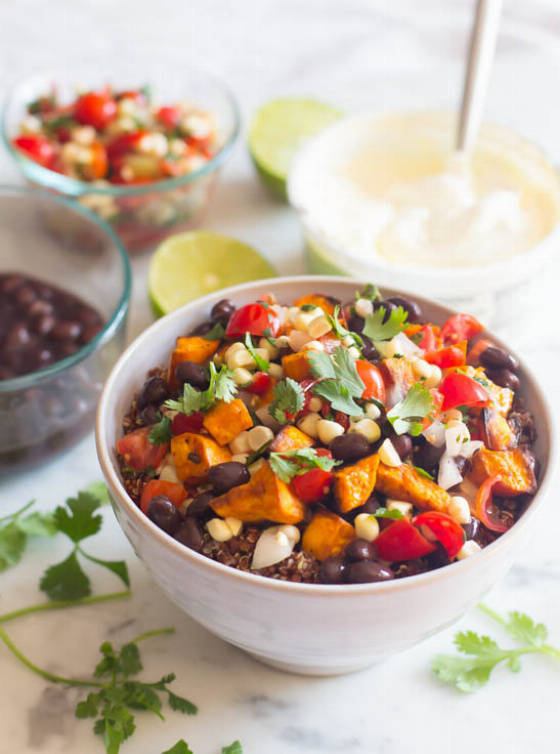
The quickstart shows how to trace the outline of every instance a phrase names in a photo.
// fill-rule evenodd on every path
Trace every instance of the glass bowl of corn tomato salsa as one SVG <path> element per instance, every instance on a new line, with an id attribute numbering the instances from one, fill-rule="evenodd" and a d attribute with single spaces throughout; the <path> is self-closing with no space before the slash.
<path id="1" fill-rule="evenodd" d="M 546 480 L 551 439 L 548 415 L 541 393 L 516 356 L 473 317 L 403 293 L 330 278 L 307 277 L 241 286 L 196 302 L 154 324 L 124 356 L 107 383 L 98 414 L 98 447 L 120 522 L 161 585 L 176 602 L 207 627 L 272 664 L 305 672 L 345 672 L 419 640 L 459 617 L 507 569 L 515 550 L 513 544 L 536 508 Z M 204 586 L 224 592 L 224 611 L 236 610 L 233 617 L 217 616 L 210 595 L 203 596 Z M 256 627 L 266 625 L 277 641 L 266 647 Z M 181 577 L 172 579 L 166 560 L 175 562 Z M 259 614 L 259 600 L 265 599 L 270 613 Z M 333 628 L 321 624 L 332 612 Z M 337 648 L 334 658 L 324 647 Z"/>
<path id="2" fill-rule="evenodd" d="M 130 253 L 154 247 L 170 233 L 193 227 L 210 201 L 220 167 L 229 155 L 239 131 L 239 114 L 234 98 L 224 85 L 205 72 L 181 62 L 180 73 L 170 73 L 179 61 L 135 60 L 127 56 L 117 64 L 105 67 L 80 63 L 27 78 L 16 85 L 8 95 L 3 112 L 3 140 L 24 176 L 31 184 L 51 189 L 76 200 L 111 224 Z"/>

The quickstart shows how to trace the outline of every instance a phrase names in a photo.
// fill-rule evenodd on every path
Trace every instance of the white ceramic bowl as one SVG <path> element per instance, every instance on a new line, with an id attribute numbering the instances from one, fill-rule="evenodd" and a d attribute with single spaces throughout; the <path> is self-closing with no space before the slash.
<path id="1" fill-rule="evenodd" d="M 121 480 L 114 446 L 122 434 L 122 418 L 127 411 L 133 394 L 141 387 L 150 368 L 166 362 L 176 338 L 207 319 L 213 303 L 226 296 L 238 305 L 253 301 L 261 292 L 270 291 L 285 303 L 313 290 L 350 301 L 362 283 L 344 278 L 304 276 L 291 278 L 280 278 L 233 287 L 190 303 L 153 324 L 124 353 L 107 380 L 98 408 L 96 432 L 97 450 L 117 518 L 138 556 L 145 562 L 155 580 L 173 602 L 211 632 L 274 667 L 303 674 L 331 675 L 358 670 L 389 655 L 406 649 L 455 622 L 489 590 L 509 569 L 522 539 L 545 500 L 554 450 L 550 413 L 541 390 L 526 368 L 522 366 L 522 386 L 527 408 L 534 414 L 540 436 L 534 448 L 542 468 L 539 490 L 529 508 L 512 529 L 488 547 L 465 560 L 431 572 L 385 583 L 335 586 L 286 583 L 235 570 L 184 547 L 153 524 L 128 497 Z M 417 297 L 427 318 L 440 323 L 450 315 L 450 310 Z"/>

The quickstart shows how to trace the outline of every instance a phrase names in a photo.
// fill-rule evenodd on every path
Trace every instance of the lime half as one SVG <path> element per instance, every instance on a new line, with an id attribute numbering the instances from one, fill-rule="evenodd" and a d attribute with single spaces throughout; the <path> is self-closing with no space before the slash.
<path id="1" fill-rule="evenodd" d="M 340 117 L 342 112 L 329 105 L 309 99 L 287 98 L 273 101 L 263 106 L 255 115 L 251 125 L 249 137 L 249 149 L 258 172 L 266 186 L 277 196 L 286 199 L 286 181 L 293 157 L 303 143 Z"/>
<path id="2" fill-rule="evenodd" d="M 252 248 L 237 240 L 220 234 L 208 231 L 194 231 L 171 236 L 159 246 L 151 259 L 148 280 L 150 300 L 157 316 L 161 316 L 196 298 L 229 286 L 277 275 L 275 269 Z"/>

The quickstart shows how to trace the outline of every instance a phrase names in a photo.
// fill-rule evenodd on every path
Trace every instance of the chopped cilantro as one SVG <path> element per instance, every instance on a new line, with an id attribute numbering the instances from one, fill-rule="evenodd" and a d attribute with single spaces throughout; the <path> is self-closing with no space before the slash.
<path id="1" fill-rule="evenodd" d="M 361 348 L 364 346 L 364 342 L 360 335 L 354 332 L 349 330 L 341 324 L 339 320 L 340 306 L 336 305 L 333 316 L 327 314 L 327 318 L 335 334 L 342 339 L 348 336 L 352 337 L 357 346 Z"/>
<path id="2" fill-rule="evenodd" d="M 420 467 L 414 466 L 411 467 L 421 476 L 434 482 L 434 477 L 428 472 L 424 469 Z"/>
<path id="3" fill-rule="evenodd" d="M 407 433 L 413 436 L 419 435 L 422 430 L 422 420 L 428 417 L 433 408 L 433 401 L 431 393 L 424 387 L 417 382 L 409 391 L 403 400 L 397 403 L 387 414 L 387 418 L 391 423 L 397 435 L 401 435 Z"/>
<path id="4" fill-rule="evenodd" d="M 269 407 L 269 414 L 277 421 L 281 424 L 285 424 L 293 420 L 296 414 L 301 411 L 304 405 L 304 392 L 302 387 L 296 382 L 290 378 L 277 383 L 273 390 L 274 395 L 274 399 Z"/>
<path id="5" fill-rule="evenodd" d="M 254 347 L 250 333 L 247 332 L 245 336 L 245 345 L 248 351 L 255 362 L 259 371 L 267 372 L 270 366 L 269 361 L 263 358 L 256 353 L 256 349 Z"/>
<path id="6" fill-rule="evenodd" d="M 345 347 L 340 347 L 335 350 L 332 358 L 324 352 L 310 351 L 308 356 L 311 372 L 321 380 L 312 389 L 314 393 L 328 400 L 335 411 L 340 411 L 351 416 L 360 416 L 364 413 L 362 409 L 353 399 L 360 398 L 365 390 L 365 386 L 357 372 L 355 361 Z"/>
<path id="7" fill-rule="evenodd" d="M 394 509 L 390 510 L 384 507 L 380 507 L 371 515 L 376 518 L 380 518 L 398 520 L 404 518 L 404 514 L 400 510 Z"/>
<path id="8" fill-rule="evenodd" d="M 224 364 L 218 373 L 214 364 L 210 361 L 210 385 L 206 391 L 198 391 L 186 382 L 183 388 L 183 394 L 179 400 L 167 400 L 164 405 L 168 408 L 181 412 L 188 416 L 196 412 L 207 410 L 217 402 L 222 401 L 229 403 L 233 400 L 237 389 L 232 372 Z"/>
<path id="9" fill-rule="evenodd" d="M 206 340 L 212 341 L 216 340 L 220 340 L 224 338 L 225 332 L 225 325 L 221 322 L 217 322 L 211 329 L 202 336 Z"/>
<path id="10" fill-rule="evenodd" d="M 168 442 L 172 438 L 171 428 L 172 420 L 167 416 L 163 416 L 159 422 L 160 423 L 155 424 L 151 430 L 149 436 L 149 441 L 154 445 L 162 445 Z"/>
<path id="11" fill-rule="evenodd" d="M 392 310 L 386 322 L 384 322 L 387 309 L 382 305 L 371 314 L 366 315 L 363 331 L 364 335 L 374 341 L 380 341 L 389 340 L 408 327 L 408 312 L 400 306 L 396 309 Z"/>
<path id="12" fill-rule="evenodd" d="M 307 312 L 315 310 L 317 306 L 313 304 L 305 304 L 300 307 L 301 312 Z"/>
<path id="13" fill-rule="evenodd" d="M 276 453 L 272 452 L 270 455 L 270 465 L 272 469 L 281 480 L 288 483 L 297 475 L 301 475 L 313 468 L 318 468 L 325 471 L 329 471 L 337 465 L 341 463 L 328 456 L 318 455 L 316 449 L 312 448 L 305 448 Z"/>

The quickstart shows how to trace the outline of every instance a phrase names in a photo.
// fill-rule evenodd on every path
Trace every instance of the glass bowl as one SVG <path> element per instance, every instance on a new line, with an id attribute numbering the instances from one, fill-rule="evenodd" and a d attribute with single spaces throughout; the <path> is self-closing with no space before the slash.
<path id="1" fill-rule="evenodd" d="M 91 212 L 70 201 L 31 189 L 0 187 L 0 274 L 13 273 L 32 277 L 72 294 L 95 309 L 103 318 L 104 326 L 90 341 L 70 356 L 32 373 L 0 381 L 0 476 L 47 460 L 67 448 L 91 430 L 97 402 L 104 380 L 125 345 L 125 329 L 131 290 L 130 264 L 124 248 L 110 227 Z M 0 342 L 8 320 L 0 312 Z"/>
<path id="2" fill-rule="evenodd" d="M 63 67 L 51 69 L 23 79 L 12 88 L 5 101 L 2 119 L 2 134 L 5 145 L 27 181 L 32 185 L 50 189 L 64 196 L 73 198 L 105 219 L 113 228 L 126 248 L 131 253 L 153 248 L 170 234 L 189 229 L 200 223 L 202 214 L 209 204 L 220 168 L 230 154 L 239 132 L 240 122 L 238 107 L 233 96 L 225 86 L 209 74 L 191 66 L 185 66 L 182 60 L 159 59 L 155 62 L 152 56 L 137 59 L 124 55 L 119 61 L 112 59 L 110 64 L 97 61 L 89 63 L 74 62 Z M 75 100 L 77 84 L 84 91 L 99 90 L 108 84 L 122 91 L 149 86 L 155 103 L 172 104 L 188 100 L 201 109 L 211 112 L 215 118 L 221 148 L 213 158 L 199 169 L 181 177 L 140 185 L 128 186 L 118 185 L 100 186 L 68 177 L 37 164 L 13 147 L 12 140 L 17 134 L 28 104 L 51 90 L 54 84 L 61 103 Z"/>

